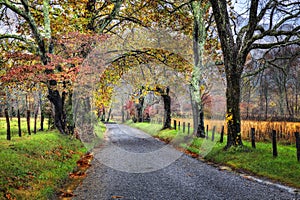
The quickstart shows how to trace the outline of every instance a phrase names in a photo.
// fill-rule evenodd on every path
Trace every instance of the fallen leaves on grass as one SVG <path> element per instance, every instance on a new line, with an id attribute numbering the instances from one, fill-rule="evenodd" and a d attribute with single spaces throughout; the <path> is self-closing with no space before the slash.
<path id="1" fill-rule="evenodd" d="M 93 158 L 93 154 L 89 153 L 81 157 L 81 159 L 77 161 L 77 166 L 83 169 L 86 169 L 90 167 L 91 165 L 90 163 Z"/>
<path id="2" fill-rule="evenodd" d="M 60 198 L 61 199 L 67 199 L 75 196 L 77 195 L 74 195 L 72 191 L 68 190 L 66 191 L 61 191 Z"/>
<path id="3" fill-rule="evenodd" d="M 91 166 L 90 162 L 92 161 L 93 157 L 94 156 L 90 153 L 88 153 L 84 155 L 77 161 L 77 168 L 74 172 L 69 174 L 69 178 L 70 178 L 68 182 L 70 182 L 64 187 L 65 189 L 60 190 L 59 198 L 63 200 L 67 200 L 70 199 L 76 195 L 73 194 L 73 190 L 76 189 L 76 188 L 86 176 L 86 170 Z"/>
<path id="4" fill-rule="evenodd" d="M 81 171 L 77 171 L 75 172 L 71 173 L 70 172 L 69 177 L 75 179 L 81 178 L 85 178 L 86 177 L 86 173 Z"/>
<path id="5" fill-rule="evenodd" d="M 180 147 L 176 147 L 177 150 L 186 154 L 192 157 L 193 158 L 197 158 L 200 156 L 196 153 L 192 152 L 187 149 Z"/>
<path id="6" fill-rule="evenodd" d="M 192 158 L 196 158 L 200 156 L 196 153 L 194 153 L 188 150 L 185 150 L 184 153 L 191 156 Z"/>
<path id="7" fill-rule="evenodd" d="M 10 193 L 6 193 L 5 196 L 6 199 L 9 200 L 16 200 L 16 197 L 13 197 Z"/>
<path id="8" fill-rule="evenodd" d="M 171 140 L 170 138 L 162 138 L 158 136 L 153 136 L 153 137 L 158 139 L 159 140 L 165 142 L 163 143 L 169 144 Z"/>
<path id="9" fill-rule="evenodd" d="M 77 161 L 77 165 L 78 167 L 77 171 L 74 172 L 69 174 L 69 177 L 72 178 L 84 178 L 86 177 L 86 173 L 85 172 L 91 165 L 90 163 L 93 158 L 93 155 L 91 153 L 87 153 L 89 154 L 86 154 L 80 158 L 81 159 Z"/>

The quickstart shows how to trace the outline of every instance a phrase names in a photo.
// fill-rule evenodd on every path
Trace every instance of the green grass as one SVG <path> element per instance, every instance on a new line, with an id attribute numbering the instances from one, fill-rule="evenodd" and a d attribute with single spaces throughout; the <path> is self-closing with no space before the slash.
<path id="1" fill-rule="evenodd" d="M 256 144 L 256 149 L 251 148 L 251 143 L 247 141 L 243 141 L 244 147 L 231 148 L 225 152 L 224 148 L 226 141 L 226 137 L 224 137 L 224 143 L 218 142 L 220 138 L 220 134 L 215 134 L 215 142 L 211 142 L 210 137 L 209 140 L 201 138 L 193 138 L 192 142 L 186 143 L 182 142 L 177 146 L 182 147 L 192 152 L 202 155 L 204 159 L 221 165 L 226 165 L 231 167 L 236 170 L 243 171 L 254 175 L 271 179 L 293 187 L 300 188 L 300 164 L 297 160 L 296 155 L 296 150 L 295 145 L 290 146 L 282 145 L 278 145 L 278 157 L 274 158 L 272 154 L 272 144 L 260 142 Z M 162 138 L 164 140 L 170 140 L 183 133 L 173 130 L 167 130 L 159 131 L 159 128 L 153 128 L 156 126 L 161 128 L 161 125 L 157 125 L 146 123 L 126 123 L 129 125 L 140 129 L 154 136 Z M 212 136 L 210 132 L 208 136 Z"/>
<path id="2" fill-rule="evenodd" d="M 12 139 L 14 137 L 19 137 L 18 134 L 18 119 L 14 117 L 15 118 L 10 119 L 10 123 L 11 135 Z M 7 127 L 6 123 L 5 118 L 0 118 L 0 139 L 2 139 L 6 138 L 7 132 Z M 27 123 L 26 118 L 21 118 L 21 128 L 22 136 L 27 135 L 28 135 L 27 127 Z M 31 118 L 30 121 L 30 126 L 31 134 L 35 134 L 33 133 L 34 127 L 34 118 Z M 48 128 L 48 121 L 49 120 L 45 119 L 44 124 L 44 130 L 47 130 Z M 38 117 L 37 124 L 37 132 L 40 128 L 40 120 Z"/>
<path id="3" fill-rule="evenodd" d="M 98 123 L 94 126 L 94 130 L 98 138 L 102 140 L 104 139 L 104 134 L 106 130 L 106 128 L 104 124 L 100 122 Z"/>
<path id="4" fill-rule="evenodd" d="M 296 158 L 296 148 L 293 146 L 284 146 L 278 145 L 278 157 L 274 158 L 272 154 L 272 143 L 256 143 L 256 149 L 251 148 L 251 143 L 247 141 L 244 141 L 244 148 L 231 148 L 230 150 L 226 151 L 223 150 L 224 144 L 218 143 L 215 147 L 204 159 L 210 160 L 217 163 L 228 165 L 236 169 L 241 169 L 247 171 L 256 175 L 269 178 L 286 184 L 295 187 L 300 188 L 300 164 Z"/>
<path id="5" fill-rule="evenodd" d="M 14 134 L 10 141 L 6 140 L 6 124 L 3 118 L 0 121 L 0 199 L 48 199 L 56 193 L 61 187 L 68 176 L 68 174 L 76 168 L 76 162 L 87 150 L 85 146 L 77 139 L 72 136 L 61 135 L 57 130 L 51 131 L 38 132 L 31 135 L 25 134 L 21 137 L 18 136 L 17 131 L 17 120 L 13 120 L 11 123 L 11 129 Z M 106 128 L 102 125 L 98 125 L 96 131 L 98 136 L 103 137 L 103 133 Z M 26 133 L 26 127 L 24 124 L 24 133 Z M 22 120 L 26 125 L 26 122 L 23 118 Z"/>

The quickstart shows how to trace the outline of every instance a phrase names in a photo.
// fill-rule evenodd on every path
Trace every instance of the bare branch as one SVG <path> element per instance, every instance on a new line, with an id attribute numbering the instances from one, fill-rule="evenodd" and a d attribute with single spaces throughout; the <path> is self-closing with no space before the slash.
<path id="1" fill-rule="evenodd" d="M 114 7 L 112 11 L 108 16 L 101 20 L 100 20 L 98 28 L 98 32 L 101 33 L 103 33 L 106 28 L 111 22 L 118 14 L 120 10 L 121 6 L 123 2 L 123 0 L 116 0 L 114 3 Z"/>
<path id="2" fill-rule="evenodd" d="M 251 47 L 251 49 L 268 49 L 282 47 L 291 45 L 296 44 L 296 45 L 300 45 L 300 39 L 296 39 L 298 40 L 288 41 L 284 40 L 280 42 L 265 43 L 259 44 L 253 44 Z"/>
<path id="3" fill-rule="evenodd" d="M 166 3 L 170 5 L 172 5 L 173 9 L 174 10 L 168 11 L 170 10 L 166 10 L 171 14 L 172 14 L 177 11 L 181 9 L 186 6 L 190 5 L 191 3 L 192 2 L 196 0 L 191 0 L 178 6 L 174 6 L 176 5 L 172 2 L 167 1 L 165 0 L 161 0 L 161 2 Z"/>
<path id="4" fill-rule="evenodd" d="M 247 77 L 251 77 L 256 75 L 268 68 L 267 65 L 264 64 L 264 65 L 257 70 L 253 72 L 245 74 L 242 76 L 242 79 Z"/>

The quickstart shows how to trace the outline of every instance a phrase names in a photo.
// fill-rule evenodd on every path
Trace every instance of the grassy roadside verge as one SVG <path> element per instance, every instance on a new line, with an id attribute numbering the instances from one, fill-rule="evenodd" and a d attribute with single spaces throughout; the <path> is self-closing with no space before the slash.
<path id="1" fill-rule="evenodd" d="M 218 142 L 213 143 L 213 147 L 209 150 L 208 154 L 201 158 L 207 161 L 210 161 L 217 164 L 229 166 L 235 170 L 246 172 L 260 177 L 264 177 L 293 187 L 300 188 L 300 164 L 296 158 L 296 150 L 295 146 L 290 146 L 278 145 L 278 157 L 273 159 L 272 152 L 272 143 L 256 143 L 256 149 L 251 149 L 251 143 L 247 141 L 244 141 L 244 148 L 232 148 L 226 152 L 223 149 L 226 143 L 226 137 L 225 140 L 222 144 Z M 146 123 L 129 123 L 126 124 L 139 129 L 140 129 L 155 137 L 157 137 L 165 141 L 170 141 L 175 138 L 179 134 L 183 134 L 173 130 L 166 130 L 160 131 L 161 125 L 158 125 Z M 182 149 L 182 147 L 191 152 L 199 155 L 207 142 L 205 139 L 199 138 L 194 138 L 189 144 L 181 143 L 176 146 Z M 216 141 L 219 141 L 219 135 L 216 135 Z"/>
<path id="2" fill-rule="evenodd" d="M 53 195 L 67 177 L 69 172 L 71 172 L 76 166 L 76 161 L 87 151 L 80 141 L 69 136 L 64 136 L 55 131 L 49 131 L 47 132 L 40 132 L 31 136 L 15 137 L 10 141 L 0 139 L 0 191 L 0 199 L 47 199 Z"/>
<path id="3" fill-rule="evenodd" d="M 6 124 L 4 118 L 0 118 L 0 200 L 5 199 L 52 199 L 57 199 L 57 192 L 66 188 L 66 183 L 72 182 L 72 187 L 76 187 L 75 183 L 68 178 L 70 173 L 75 172 L 70 175 L 77 176 L 77 172 L 73 170 L 81 170 L 77 162 L 81 162 L 89 155 L 85 155 L 87 151 L 87 147 L 80 141 L 72 136 L 61 135 L 58 131 L 48 131 L 38 132 L 35 134 L 28 135 L 25 118 L 21 118 L 22 133 L 22 137 L 18 137 L 17 118 L 11 119 L 11 129 L 12 137 L 11 141 L 6 140 Z M 103 134 L 106 128 L 101 122 L 95 128 L 98 138 L 103 139 Z M 30 126 L 33 127 L 33 119 Z M 47 130 L 47 122 L 45 128 Z"/>

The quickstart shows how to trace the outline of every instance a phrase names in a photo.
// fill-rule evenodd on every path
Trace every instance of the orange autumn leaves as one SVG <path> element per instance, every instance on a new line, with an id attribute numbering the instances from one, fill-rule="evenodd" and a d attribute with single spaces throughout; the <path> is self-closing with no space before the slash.
<path id="1" fill-rule="evenodd" d="M 62 199 L 68 199 L 75 196 L 73 193 L 73 190 L 76 189 L 76 188 L 86 176 L 86 170 L 92 165 L 90 164 L 93 159 L 93 154 L 88 153 L 84 155 L 77 161 L 77 169 L 73 172 L 69 174 L 69 178 L 70 178 L 69 182 L 64 189 L 63 188 L 60 192 L 59 198 Z"/>

